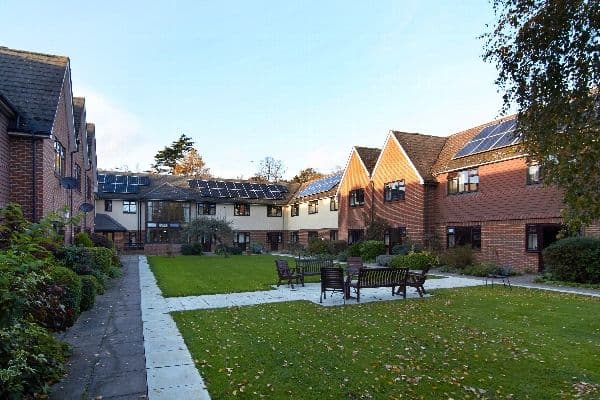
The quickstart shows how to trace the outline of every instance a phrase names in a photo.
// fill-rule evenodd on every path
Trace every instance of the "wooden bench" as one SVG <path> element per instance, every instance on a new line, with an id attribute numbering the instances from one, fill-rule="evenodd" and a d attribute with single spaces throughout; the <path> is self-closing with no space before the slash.
<path id="1" fill-rule="evenodd" d="M 294 286 L 292 281 L 296 279 L 296 284 L 301 283 L 304 287 L 304 279 L 303 275 L 296 270 L 289 267 L 287 260 L 279 259 L 275 261 L 276 270 L 278 275 L 278 281 L 277 286 L 279 287 L 282 282 L 287 281 L 288 284 L 293 290 Z"/>
<path id="2" fill-rule="evenodd" d="M 328 258 L 295 258 L 296 270 L 304 276 L 316 275 L 321 276 L 321 268 L 333 268 L 333 260 Z"/>
<path id="3" fill-rule="evenodd" d="M 349 287 L 353 288 L 356 293 L 357 302 L 360 302 L 360 290 L 366 288 L 390 287 L 392 292 L 392 296 L 396 294 L 396 288 L 398 288 L 398 294 L 402 294 L 405 299 L 406 297 L 406 285 L 409 273 L 407 268 L 360 268 L 358 275 L 358 280 L 349 282 Z"/>

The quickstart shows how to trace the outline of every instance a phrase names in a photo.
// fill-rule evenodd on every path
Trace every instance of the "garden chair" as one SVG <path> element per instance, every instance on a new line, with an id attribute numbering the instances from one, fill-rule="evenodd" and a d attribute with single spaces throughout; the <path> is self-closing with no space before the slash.
<path id="1" fill-rule="evenodd" d="M 347 266 L 348 274 L 351 278 L 352 277 L 358 276 L 360 269 L 365 267 L 364 266 L 363 261 L 361 257 L 348 257 L 347 260 Z"/>
<path id="2" fill-rule="evenodd" d="M 503 286 L 507 286 L 512 289 L 509 278 L 513 271 L 511 267 L 498 267 L 489 273 L 485 278 L 485 284 L 487 287 L 488 279 L 493 287 L 494 280 L 502 280 Z"/>
<path id="3" fill-rule="evenodd" d="M 291 269 L 288 264 L 287 260 L 275 260 L 276 269 L 278 274 L 279 282 L 278 280 L 277 286 L 280 286 L 281 282 L 286 280 L 293 290 L 294 289 L 293 280 L 295 279 L 297 285 L 300 281 L 304 287 L 304 279 L 303 274 L 295 269 Z"/>
<path id="4" fill-rule="evenodd" d="M 424 288 L 424 284 L 426 280 L 428 272 L 431 266 L 429 265 L 422 269 L 420 273 L 409 273 L 407 281 L 407 286 L 412 287 L 416 289 L 420 297 L 424 297 L 422 296 L 426 293 Z"/>
<path id="5" fill-rule="evenodd" d="M 323 267 L 320 272 L 321 276 L 321 291 L 320 302 L 321 304 L 324 297 L 326 300 L 326 291 L 329 290 L 333 292 L 341 292 L 343 295 L 344 303 L 345 305 L 346 298 L 349 297 L 349 290 L 348 283 L 345 278 L 343 269 L 335 267 Z"/>

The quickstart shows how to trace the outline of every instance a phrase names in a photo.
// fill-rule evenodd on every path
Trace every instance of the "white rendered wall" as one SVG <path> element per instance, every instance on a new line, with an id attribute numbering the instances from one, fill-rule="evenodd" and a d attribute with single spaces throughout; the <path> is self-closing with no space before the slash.
<path id="1" fill-rule="evenodd" d="M 112 202 L 112 211 L 105 211 L 105 200 L 95 200 L 95 214 L 106 214 L 122 225 L 128 230 L 134 231 L 138 230 L 138 218 L 140 212 L 141 214 L 141 223 L 139 229 L 145 230 L 145 203 L 137 201 L 136 202 L 137 209 L 135 214 L 123 213 L 123 200 L 113 199 Z"/>
<path id="2" fill-rule="evenodd" d="M 234 216 L 234 204 L 216 204 L 216 217 L 222 218 L 224 217 L 233 223 L 233 230 L 238 231 L 263 230 L 282 231 L 284 228 L 284 217 L 267 217 L 267 205 L 250 204 L 250 216 Z"/>
<path id="3" fill-rule="evenodd" d="M 312 214 L 308 214 L 308 202 L 299 202 L 299 215 L 297 216 L 291 217 L 291 206 L 284 206 L 285 224 L 285 230 L 295 231 L 300 230 L 334 229 L 338 229 L 338 211 L 330 211 L 330 199 L 328 196 L 327 198 L 319 199 L 318 213 Z"/>

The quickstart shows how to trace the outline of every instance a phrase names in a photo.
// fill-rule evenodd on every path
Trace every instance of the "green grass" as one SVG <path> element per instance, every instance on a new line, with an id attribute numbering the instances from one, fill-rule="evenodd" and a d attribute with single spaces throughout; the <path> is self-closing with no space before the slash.
<path id="1" fill-rule="evenodd" d="M 309 302 L 293 302 L 174 313 L 174 317 L 213 399 L 247 398 L 342 399 L 448 399 L 478 398 L 497 399 L 556 399 L 577 397 L 577 387 L 592 391 L 578 398 L 598 399 L 600 392 L 592 387 L 600 383 L 600 300 L 587 297 L 515 288 L 511 290 L 498 286 L 435 291 L 434 297 L 416 300 L 382 302 L 342 307 L 322 307 Z"/>
<path id="2" fill-rule="evenodd" d="M 170 297 L 268 290 L 272 289 L 271 285 L 276 284 L 278 279 L 275 268 L 274 259 L 281 258 L 269 255 L 242 255 L 238 256 L 189 256 L 167 257 L 147 257 L 152 271 L 164 296 Z M 318 281 L 318 277 L 307 277 L 306 282 Z M 294 266 L 294 262 L 290 260 L 290 266 Z"/>

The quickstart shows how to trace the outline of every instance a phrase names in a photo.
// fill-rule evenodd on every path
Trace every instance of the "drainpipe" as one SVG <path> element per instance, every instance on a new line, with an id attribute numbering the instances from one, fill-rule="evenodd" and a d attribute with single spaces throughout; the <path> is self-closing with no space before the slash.
<path id="1" fill-rule="evenodd" d="M 37 222 L 37 218 L 36 199 L 37 195 L 36 190 L 36 144 L 35 133 L 31 133 L 32 155 L 32 169 L 31 173 L 32 185 L 32 222 Z"/>
<path id="2" fill-rule="evenodd" d="M 374 183 L 371 179 L 370 183 L 371 189 L 371 207 L 370 224 L 372 224 L 374 220 L 374 202 L 375 194 L 374 187 Z"/>

